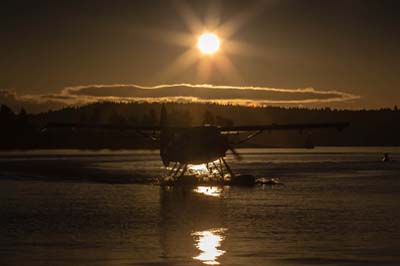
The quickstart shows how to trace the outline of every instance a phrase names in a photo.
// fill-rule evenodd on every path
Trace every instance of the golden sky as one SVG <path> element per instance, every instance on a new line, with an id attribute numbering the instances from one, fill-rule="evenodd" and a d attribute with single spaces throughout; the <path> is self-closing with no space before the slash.
<path id="1" fill-rule="evenodd" d="M 3 5 L 0 15 L 0 24 L 2 59 L 0 63 L 0 101 L 11 100 L 42 100 L 47 98 L 85 101 L 94 95 L 65 96 L 68 87 L 82 87 L 108 89 L 106 97 L 115 97 L 115 88 L 120 87 L 170 88 L 178 84 L 186 84 L 187 92 L 200 85 L 208 91 L 222 87 L 247 90 L 261 87 L 265 92 L 243 100 L 283 105 L 328 106 L 342 108 L 368 108 L 393 107 L 400 98 L 398 73 L 400 58 L 400 38 L 398 32 L 400 19 L 396 12 L 399 6 L 399 1 L 289 1 L 224 1 L 213 1 L 78 1 L 7 2 Z M 218 38 L 218 48 L 215 53 L 205 54 L 199 50 L 199 37 L 205 33 L 214 33 Z M 237 97 L 238 91 L 227 90 L 224 98 L 230 101 Z M 188 99 L 205 100 L 203 96 L 187 95 Z M 153 92 L 152 100 L 162 96 Z M 208 95 L 221 93 L 217 91 Z"/>

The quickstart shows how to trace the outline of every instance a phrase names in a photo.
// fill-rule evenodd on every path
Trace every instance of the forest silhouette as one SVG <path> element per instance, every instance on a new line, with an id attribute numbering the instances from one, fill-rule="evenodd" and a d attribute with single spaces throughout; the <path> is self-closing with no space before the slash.
<path id="1" fill-rule="evenodd" d="M 245 147 L 300 147 L 323 146 L 400 146 L 400 112 L 397 107 L 390 109 L 368 110 L 339 110 L 327 108 L 318 109 L 271 107 L 251 107 L 232 105 L 223 105 L 208 103 L 166 103 L 168 114 L 168 122 L 170 126 L 198 126 L 206 124 L 223 126 L 242 125 L 317 123 L 349 122 L 350 126 L 340 133 L 334 130 L 321 130 L 309 132 L 290 131 L 266 132 L 245 145 Z M 77 107 L 68 107 L 63 109 L 37 114 L 29 114 L 23 109 L 16 113 L 5 105 L 1 105 L 0 110 L 1 135 L 0 142 L 0 149 L 41 149 L 64 148 L 91 149 L 106 149 L 158 148 L 158 144 L 154 141 L 141 135 L 134 131 L 79 129 L 46 129 L 46 125 L 51 122 L 125 125 L 136 126 L 154 126 L 159 125 L 159 116 L 162 104 L 158 103 L 133 102 L 129 103 L 99 102 Z"/>

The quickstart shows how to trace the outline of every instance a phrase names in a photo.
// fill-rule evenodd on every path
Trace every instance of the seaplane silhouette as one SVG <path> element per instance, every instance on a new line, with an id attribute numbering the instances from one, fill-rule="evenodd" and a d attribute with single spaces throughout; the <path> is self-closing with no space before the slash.
<path id="1" fill-rule="evenodd" d="M 169 170 L 167 175 L 169 182 L 174 182 L 182 179 L 188 170 L 188 165 L 192 165 L 205 164 L 210 173 L 216 171 L 220 178 L 224 181 L 225 173 L 232 179 L 239 176 L 234 174 L 231 168 L 227 163 L 225 159 L 227 152 L 230 151 L 236 159 L 241 160 L 240 154 L 235 150 L 235 146 L 248 141 L 263 132 L 278 131 L 297 130 L 301 132 L 316 129 L 327 129 L 332 128 L 341 131 L 349 125 L 348 123 L 320 123 L 298 124 L 280 124 L 258 125 L 232 126 L 217 126 L 209 125 L 189 127 L 183 127 L 169 126 L 166 108 L 162 104 L 159 126 L 136 126 L 109 124 L 56 123 L 48 123 L 47 128 L 97 129 L 106 130 L 129 130 L 159 142 L 160 151 L 160 155 L 163 165 Z M 242 136 L 240 140 L 232 141 L 232 135 L 238 135 Z"/>

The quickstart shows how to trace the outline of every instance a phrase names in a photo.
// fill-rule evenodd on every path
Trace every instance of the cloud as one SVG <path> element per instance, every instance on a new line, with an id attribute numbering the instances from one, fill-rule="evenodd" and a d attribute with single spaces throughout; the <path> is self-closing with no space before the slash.
<path id="1" fill-rule="evenodd" d="M 295 89 L 242 86 L 225 86 L 205 84 L 172 84 L 153 86 L 141 86 L 133 84 L 115 84 L 109 85 L 97 84 L 95 85 L 84 85 L 64 88 L 59 93 L 40 95 L 25 95 L 19 96 L 13 91 L 0 90 L 0 102 L 29 105 L 31 107 L 35 107 L 35 111 L 45 109 L 45 106 L 56 106 L 60 107 L 68 105 L 79 105 L 99 101 L 120 101 L 124 102 L 135 101 L 158 102 L 211 102 L 225 104 L 233 104 L 257 106 L 268 105 L 313 105 L 337 103 L 357 100 L 361 96 L 335 90 L 329 90 L 325 91 L 312 88 L 303 88 Z"/>
<path id="2" fill-rule="evenodd" d="M 244 101 L 255 102 L 261 104 L 290 104 L 313 103 L 324 102 L 322 103 L 337 102 L 358 99 L 360 96 L 334 90 L 326 91 L 316 90 L 312 88 L 291 89 L 242 86 L 221 86 L 205 84 L 198 85 L 188 84 L 179 84 L 161 85 L 149 87 L 136 85 L 117 84 L 113 85 L 93 85 L 69 87 L 60 92 L 64 95 L 85 97 L 95 99 L 105 99 L 109 98 L 116 99 L 127 100 L 131 99 L 136 100 L 153 100 L 157 101 L 162 100 L 187 99 L 191 101 L 231 101 L 229 102 Z"/>

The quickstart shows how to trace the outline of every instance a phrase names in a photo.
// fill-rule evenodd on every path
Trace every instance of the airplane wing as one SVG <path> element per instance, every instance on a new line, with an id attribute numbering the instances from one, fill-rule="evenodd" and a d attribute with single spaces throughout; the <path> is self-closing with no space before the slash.
<path id="1" fill-rule="evenodd" d="M 301 130 L 322 129 L 327 129 L 331 128 L 336 129 L 340 131 L 349 126 L 349 123 L 309 123 L 307 124 L 280 124 L 258 125 L 230 126 L 225 126 L 219 127 L 220 131 L 224 133 L 235 132 L 262 131 L 290 130 L 296 130 L 303 131 Z M 83 129 L 88 129 L 111 130 L 121 130 L 144 131 L 157 132 L 161 131 L 162 127 L 158 126 L 138 126 L 118 124 L 98 124 L 76 123 L 49 123 L 45 128 L 60 128 Z M 165 127 L 171 129 L 184 129 L 189 127 Z"/>
<path id="2" fill-rule="evenodd" d="M 59 129 L 71 129 L 75 130 L 80 129 L 103 130 L 126 131 L 131 131 L 136 134 L 148 138 L 150 138 L 155 141 L 158 141 L 160 133 L 161 127 L 159 126 L 138 126 L 118 124 L 102 124 L 96 123 L 92 124 L 82 123 L 52 123 L 48 123 L 42 132 L 48 129 L 58 128 Z"/>
<path id="3" fill-rule="evenodd" d="M 335 129 L 341 132 L 345 128 L 349 126 L 349 123 L 310 123 L 308 124 L 279 124 L 261 125 L 239 126 L 233 126 L 221 127 L 220 129 L 223 134 L 235 134 L 249 132 L 253 132 L 242 139 L 231 143 L 231 145 L 237 145 L 246 142 L 260 134 L 265 131 L 274 131 L 293 130 L 297 130 L 301 132 L 309 130 L 318 129 Z M 231 148 L 233 152 L 234 150 Z"/>
<path id="4" fill-rule="evenodd" d="M 309 123 L 307 124 L 278 124 L 260 125 L 238 126 L 230 126 L 220 127 L 221 131 L 225 133 L 236 132 L 260 131 L 267 131 L 288 130 L 300 130 L 298 131 L 317 129 L 327 129 L 331 128 L 336 129 L 340 131 L 349 126 L 349 123 Z"/>
<path id="5" fill-rule="evenodd" d="M 218 127 L 221 133 L 224 134 L 250 133 L 247 137 L 235 143 L 230 144 L 239 144 L 247 141 L 260 134 L 265 131 L 299 130 L 300 132 L 308 130 L 319 129 L 337 129 L 339 132 L 350 125 L 347 123 L 311 123 L 309 124 L 279 124 L 259 125 L 237 126 L 232 126 Z M 188 127 L 172 127 L 150 126 L 141 126 L 110 124 L 62 123 L 49 123 L 45 129 L 57 128 L 66 129 L 85 129 L 104 130 L 127 131 L 131 131 L 136 134 L 146 137 L 153 139 L 151 140 L 159 141 L 162 128 L 176 131 L 188 129 Z"/>
<path id="6" fill-rule="evenodd" d="M 137 126 L 118 124 L 102 124 L 96 123 L 92 124 L 84 123 L 56 123 L 52 122 L 54 123 L 48 123 L 46 127 L 47 128 L 61 128 L 68 129 L 66 128 L 75 129 L 89 129 L 110 130 L 122 130 L 143 131 L 151 131 L 153 132 L 162 130 L 160 126 Z"/>

